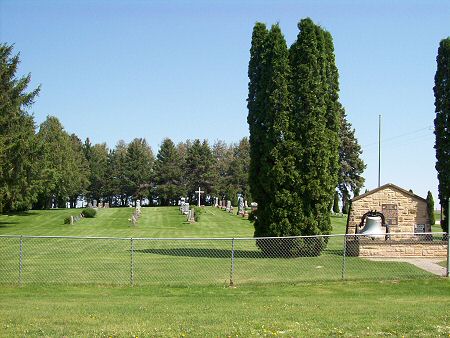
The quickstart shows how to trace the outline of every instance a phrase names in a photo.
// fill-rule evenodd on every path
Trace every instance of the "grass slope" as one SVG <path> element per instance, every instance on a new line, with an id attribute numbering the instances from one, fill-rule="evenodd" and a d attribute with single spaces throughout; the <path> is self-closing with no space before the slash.
<path id="1" fill-rule="evenodd" d="M 232 268 L 234 284 L 341 280 L 343 272 L 343 237 L 331 237 L 325 250 L 319 257 L 301 257 L 288 259 L 264 257 L 252 238 L 253 230 L 250 221 L 214 208 L 206 208 L 199 223 L 189 225 L 176 207 L 168 208 L 144 208 L 138 226 L 131 226 L 127 219 L 132 211 L 128 208 L 101 209 L 95 219 L 84 219 L 74 225 L 63 225 L 62 221 L 72 210 L 33 211 L 20 215 L 2 216 L 0 234 L 130 237 L 150 237 L 155 238 L 182 237 L 251 237 L 247 239 L 236 239 L 233 243 L 230 239 L 194 241 L 190 240 L 110 240 L 53 238 L 23 238 L 22 243 L 22 271 L 19 270 L 20 239 L 16 238 L 2 238 L 0 249 L 0 283 L 46 283 L 81 284 L 85 283 L 155 285 L 228 285 Z M 397 262 L 374 262 L 356 257 L 347 257 L 345 261 L 345 279 L 398 279 L 432 277 L 428 273 L 409 264 Z M 333 221 L 338 232 L 342 232 L 345 225 L 345 218 L 335 217 Z M 234 265 L 231 267 L 231 250 L 234 244 Z"/>
<path id="2" fill-rule="evenodd" d="M 0 299 L 0 337 L 22 336 L 119 337 L 214 337 L 284 336 L 288 337 L 347 336 L 366 336 L 447 337 L 450 333 L 450 294 L 448 281 L 441 279 L 430 280 L 391 282 L 387 283 L 355 282 L 317 284 L 306 284 L 248 285 L 237 288 L 207 287 L 182 287 L 178 288 L 144 287 L 139 288 L 88 286 L 66 286 L 48 287 L 28 286 L 23 288 L 3 287 Z"/>

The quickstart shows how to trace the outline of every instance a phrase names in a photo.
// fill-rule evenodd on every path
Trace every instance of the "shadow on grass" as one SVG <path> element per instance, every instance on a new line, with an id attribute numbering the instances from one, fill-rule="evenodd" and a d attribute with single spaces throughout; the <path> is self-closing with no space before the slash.
<path id="1" fill-rule="evenodd" d="M 37 212 L 29 211 L 21 211 L 19 212 L 10 212 L 6 214 L 9 216 L 29 216 L 38 215 L 38 213 Z"/>
<path id="2" fill-rule="evenodd" d="M 15 225 L 20 223 L 18 222 L 6 222 L 0 221 L 0 228 L 6 228 L 12 226 L 10 225 Z"/>
<path id="3" fill-rule="evenodd" d="M 172 256 L 190 257 L 213 258 L 231 258 L 231 249 L 224 249 L 202 248 L 173 248 L 171 249 L 147 249 L 135 250 L 136 253 L 153 254 Z M 234 258 L 265 258 L 263 259 L 272 258 L 265 256 L 262 252 L 254 250 L 255 251 L 234 250 Z"/>

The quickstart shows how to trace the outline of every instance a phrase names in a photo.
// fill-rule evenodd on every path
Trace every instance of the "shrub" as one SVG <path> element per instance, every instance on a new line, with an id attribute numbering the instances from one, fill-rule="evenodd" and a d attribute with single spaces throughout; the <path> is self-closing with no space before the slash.
<path id="1" fill-rule="evenodd" d="M 203 214 L 203 209 L 201 207 L 195 206 L 193 207 L 194 213 L 194 218 L 195 222 L 199 222 L 201 217 L 202 212 Z"/>
<path id="2" fill-rule="evenodd" d="M 86 218 L 94 218 L 96 214 L 97 211 L 95 209 L 91 208 L 87 208 L 82 211 L 82 215 Z"/>
<path id="3" fill-rule="evenodd" d="M 64 217 L 64 224 L 70 224 L 71 218 L 70 217 L 66 217 L 65 219 Z"/>

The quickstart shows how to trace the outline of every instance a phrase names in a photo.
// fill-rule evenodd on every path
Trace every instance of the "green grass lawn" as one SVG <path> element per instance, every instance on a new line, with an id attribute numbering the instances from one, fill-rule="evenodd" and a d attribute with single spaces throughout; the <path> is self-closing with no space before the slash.
<path id="1" fill-rule="evenodd" d="M 128 220 L 133 210 L 128 208 L 101 209 L 95 219 L 84 219 L 72 226 L 63 224 L 64 217 L 75 214 L 73 210 L 36 211 L 0 217 L 0 235 L 36 235 L 117 237 L 186 238 L 182 240 L 108 240 L 55 238 L 49 239 L 24 238 L 22 244 L 22 274 L 18 274 L 20 245 L 18 238 L 0 238 L 0 337 L 21 336 L 155 337 L 252 336 L 445 336 L 449 335 L 450 292 L 448 280 L 435 277 L 407 263 L 373 262 L 355 257 L 346 257 L 345 274 L 346 281 L 342 281 L 342 237 L 331 238 L 325 251 L 318 257 L 304 257 L 287 259 L 262 257 L 253 239 L 253 226 L 249 221 L 215 208 L 206 208 L 200 222 L 190 225 L 175 208 L 145 208 L 137 226 L 130 226 Z M 231 240 L 193 242 L 190 237 L 250 238 L 235 241 L 234 281 L 236 288 L 229 288 L 231 265 Z M 332 217 L 334 233 L 345 233 L 346 217 Z M 20 277 L 23 287 L 17 287 Z M 130 269 L 133 258 L 133 276 Z M 130 287 L 131 280 L 136 287 Z"/>
<path id="2" fill-rule="evenodd" d="M 47 286 L 3 287 L 0 299 L 0 337 L 27 336 L 86 337 L 257 337 L 283 336 L 288 337 L 382 336 L 409 337 L 447 337 L 450 333 L 450 302 L 449 281 L 442 279 L 393 282 L 340 282 L 305 284 L 285 284 L 247 285 L 236 288 L 209 286 L 162 287 L 150 286 L 136 288 L 95 286 Z"/>
<path id="3" fill-rule="evenodd" d="M 82 220 L 74 225 L 63 224 L 63 219 L 75 211 L 69 210 L 32 211 L 27 213 L 0 217 L 0 234 L 83 236 L 97 236 L 130 238 L 158 238 L 151 240 L 139 240 L 55 238 L 22 238 L 22 271 L 19 270 L 20 238 L 2 238 L 0 249 L 0 283 L 21 284 L 38 283 L 80 284 L 89 283 L 101 284 L 172 285 L 227 285 L 232 277 L 234 284 L 320 281 L 341 280 L 343 275 L 345 279 L 385 279 L 428 278 L 432 275 L 408 263 L 394 262 L 375 262 L 356 257 L 347 257 L 343 266 L 343 237 L 331 237 L 326 248 L 319 257 L 277 258 L 263 257 L 253 238 L 253 225 L 247 220 L 216 208 L 205 208 L 200 221 L 195 224 L 187 223 L 176 207 L 163 208 L 144 208 L 138 226 L 130 226 L 129 217 L 133 209 L 127 208 L 100 209 L 96 218 Z M 333 217 L 334 231 L 340 233 L 345 231 L 346 217 Z M 231 264 L 231 250 L 234 244 L 234 265 Z M 187 240 L 192 237 L 205 238 L 201 241 Z M 210 240 L 209 237 L 229 238 L 220 240 Z M 246 238 L 233 241 L 229 237 Z M 184 240 L 166 239 L 176 237 Z"/>

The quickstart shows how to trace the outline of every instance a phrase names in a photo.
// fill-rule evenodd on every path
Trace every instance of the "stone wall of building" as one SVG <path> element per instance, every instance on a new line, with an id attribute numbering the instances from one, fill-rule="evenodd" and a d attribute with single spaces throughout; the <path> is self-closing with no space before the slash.
<path id="1" fill-rule="evenodd" d="M 447 242 L 441 241 L 432 242 L 422 241 L 414 243 L 411 242 L 401 243 L 394 241 L 374 242 L 374 243 L 359 241 L 347 241 L 348 248 L 347 253 L 349 256 L 370 257 L 389 257 L 393 258 L 400 257 L 447 257 Z"/>
<path id="2" fill-rule="evenodd" d="M 382 212 L 383 204 L 388 205 L 395 205 L 397 209 L 396 213 L 397 217 L 396 224 L 390 226 L 390 233 L 414 233 L 416 225 L 425 225 L 425 232 L 431 231 L 431 228 L 427 211 L 427 205 L 425 200 L 415 195 L 397 187 L 391 184 L 387 185 L 367 193 L 353 200 L 349 214 L 347 233 L 354 234 L 356 226 L 360 223 L 362 216 L 367 212 L 371 210 Z"/>

